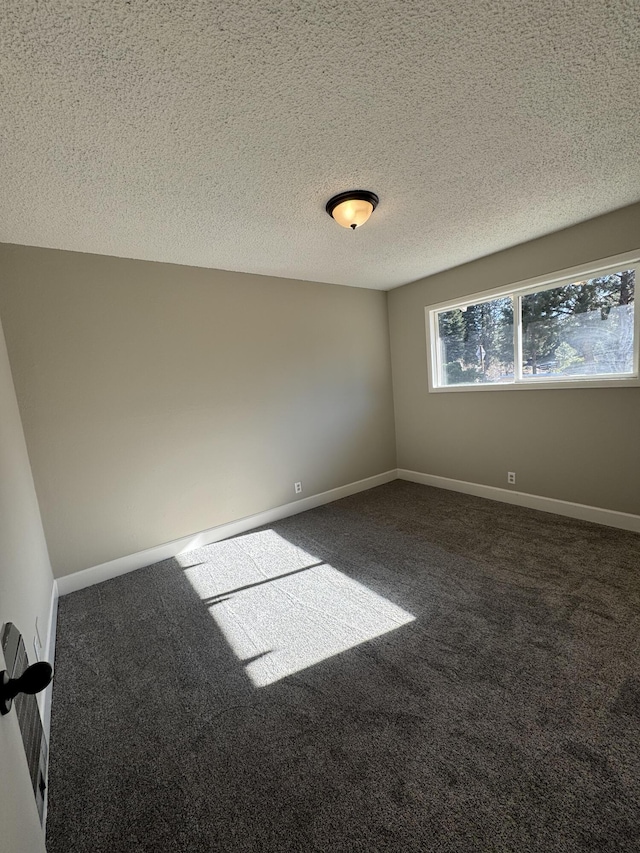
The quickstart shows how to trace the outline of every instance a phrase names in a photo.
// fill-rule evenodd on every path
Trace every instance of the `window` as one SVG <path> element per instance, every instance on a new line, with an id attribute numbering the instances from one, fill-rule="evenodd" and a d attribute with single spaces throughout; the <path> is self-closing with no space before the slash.
<path id="1" fill-rule="evenodd" d="M 607 260 L 585 269 L 575 269 L 456 301 L 427 308 L 428 353 L 430 357 L 429 390 L 470 390 L 505 388 L 564 387 L 600 387 L 606 385 L 638 385 L 639 318 L 634 310 L 637 254 Z"/>

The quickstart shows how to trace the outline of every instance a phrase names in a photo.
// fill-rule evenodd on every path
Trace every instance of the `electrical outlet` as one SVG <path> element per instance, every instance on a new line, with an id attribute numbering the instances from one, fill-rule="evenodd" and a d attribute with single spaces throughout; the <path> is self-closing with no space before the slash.
<path id="1" fill-rule="evenodd" d="M 516 476 L 515 472 L 508 472 L 507 476 L 507 480 L 508 484 L 515 485 L 516 483 Z"/>
<path id="2" fill-rule="evenodd" d="M 295 482 L 294 485 L 295 494 L 299 494 L 302 493 L 302 486 L 301 482 Z"/>

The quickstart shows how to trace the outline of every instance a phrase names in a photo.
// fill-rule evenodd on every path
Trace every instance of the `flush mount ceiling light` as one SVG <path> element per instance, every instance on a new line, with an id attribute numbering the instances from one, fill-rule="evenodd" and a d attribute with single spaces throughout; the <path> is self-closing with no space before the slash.
<path id="1" fill-rule="evenodd" d="M 379 201 L 378 196 L 372 192 L 360 190 L 355 190 L 341 193 L 331 198 L 326 205 L 326 211 L 341 226 L 354 230 L 365 223 L 375 209 Z"/>

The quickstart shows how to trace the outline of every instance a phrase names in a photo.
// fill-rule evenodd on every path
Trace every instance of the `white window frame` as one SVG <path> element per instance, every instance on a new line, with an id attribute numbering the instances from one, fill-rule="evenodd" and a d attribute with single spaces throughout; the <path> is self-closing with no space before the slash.
<path id="1" fill-rule="evenodd" d="M 640 305 L 636 296 L 634 300 L 634 344 L 632 373 L 600 375 L 590 378 L 580 376 L 558 380 L 523 379 L 517 365 L 514 363 L 514 379 L 508 382 L 496 383 L 474 383 L 445 386 L 439 384 L 441 373 L 437 314 L 445 310 L 454 310 L 508 296 L 514 297 L 514 354 L 518 351 L 522 334 L 520 300 L 526 295 L 614 273 L 634 267 L 640 280 L 640 248 L 631 252 L 609 257 L 578 266 L 485 291 L 479 292 L 425 307 L 428 382 L 429 392 L 440 393 L 479 391 L 499 391 L 582 388 L 640 387 Z"/>

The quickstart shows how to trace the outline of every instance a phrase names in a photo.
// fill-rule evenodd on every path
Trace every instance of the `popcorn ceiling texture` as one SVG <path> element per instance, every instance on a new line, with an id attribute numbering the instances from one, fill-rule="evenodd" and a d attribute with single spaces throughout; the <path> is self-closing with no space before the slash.
<path id="1" fill-rule="evenodd" d="M 0 28 L 0 241 L 386 289 L 632 203 L 640 198 L 639 0 L 496 0 L 307 2 L 236 0 L 93 0 L 4 0 Z M 331 194 L 352 188 L 367 188 L 379 193 L 381 204 L 366 227 L 354 233 L 338 227 L 323 210 Z"/>

